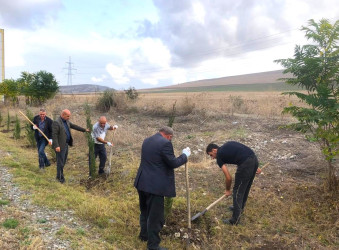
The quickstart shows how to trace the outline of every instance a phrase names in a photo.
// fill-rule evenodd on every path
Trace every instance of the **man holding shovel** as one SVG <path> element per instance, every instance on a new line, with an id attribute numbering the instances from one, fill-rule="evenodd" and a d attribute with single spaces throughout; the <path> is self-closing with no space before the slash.
<path id="1" fill-rule="evenodd" d="M 184 149 L 182 154 L 178 157 L 175 157 L 171 140 L 173 136 L 173 129 L 169 127 L 162 127 L 156 134 L 144 140 L 141 151 L 141 162 L 135 180 L 134 185 L 138 191 L 139 196 L 140 216 L 140 229 L 139 239 L 143 241 L 147 241 L 147 245 L 148 249 L 166 249 L 159 246 L 160 240 L 159 232 L 161 231 L 164 223 L 164 196 L 169 197 L 176 197 L 175 186 L 175 182 L 174 169 L 186 163 L 191 153 L 188 147 Z"/>
<path id="2" fill-rule="evenodd" d="M 35 131 L 34 135 L 37 145 L 39 161 L 39 168 L 43 170 L 45 166 L 46 167 L 50 166 L 50 163 L 45 153 L 45 148 L 47 144 L 52 145 L 52 125 L 53 121 L 48 117 L 46 115 L 46 110 L 42 108 L 41 108 L 39 112 L 39 115 L 36 115 L 33 119 L 32 123 L 34 124 L 31 128 Z M 48 142 L 43 135 L 44 133 L 47 138 L 49 138 Z"/>
<path id="3" fill-rule="evenodd" d="M 105 149 L 105 144 L 111 147 L 113 146 L 111 142 L 107 141 L 105 141 L 105 137 L 108 130 L 114 130 L 118 128 L 118 126 L 116 125 L 112 126 L 107 123 L 107 120 L 105 116 L 101 116 L 98 121 L 93 126 L 92 132 L 91 134 L 94 141 L 95 142 L 94 149 L 95 158 L 99 155 L 100 162 L 98 174 L 100 175 L 104 174 L 104 169 L 107 158 L 106 147 Z"/>
<path id="4" fill-rule="evenodd" d="M 261 170 L 258 167 L 258 161 L 256 156 L 252 149 L 238 142 L 233 141 L 229 141 L 220 147 L 217 145 L 212 143 L 208 145 L 206 149 L 206 153 L 212 158 L 217 160 L 217 163 L 223 172 L 225 176 L 226 182 L 226 187 L 225 196 L 231 196 L 232 194 L 231 190 L 232 178 L 226 164 L 233 164 L 237 165 L 237 170 L 235 174 L 235 181 L 233 189 L 233 214 L 231 219 L 223 220 L 224 224 L 236 225 L 239 223 L 240 217 L 242 213 L 246 203 L 248 195 L 256 173 L 260 174 Z"/>

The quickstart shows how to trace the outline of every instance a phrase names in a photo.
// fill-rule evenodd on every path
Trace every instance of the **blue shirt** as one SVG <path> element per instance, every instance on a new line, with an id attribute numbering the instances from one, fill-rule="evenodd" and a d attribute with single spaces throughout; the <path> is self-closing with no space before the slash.
<path id="1" fill-rule="evenodd" d="M 66 134 L 66 142 L 67 144 L 70 140 L 70 133 L 69 128 L 67 124 L 66 120 L 65 120 L 61 118 L 63 122 Z"/>

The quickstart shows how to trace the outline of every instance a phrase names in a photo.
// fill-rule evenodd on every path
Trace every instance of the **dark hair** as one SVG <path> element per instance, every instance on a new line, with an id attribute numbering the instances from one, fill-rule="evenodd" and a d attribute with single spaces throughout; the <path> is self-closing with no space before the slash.
<path id="1" fill-rule="evenodd" d="M 164 126 L 160 128 L 159 131 L 160 132 L 164 133 L 166 135 L 173 135 L 174 132 L 172 128 L 167 126 Z"/>
<path id="2" fill-rule="evenodd" d="M 207 154 L 213 150 L 213 149 L 217 149 L 220 147 L 218 145 L 211 143 L 206 147 L 206 152 Z"/>

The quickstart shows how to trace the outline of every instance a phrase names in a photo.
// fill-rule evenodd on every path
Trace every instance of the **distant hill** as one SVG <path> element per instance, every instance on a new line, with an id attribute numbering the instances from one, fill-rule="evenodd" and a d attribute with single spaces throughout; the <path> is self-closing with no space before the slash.
<path id="1" fill-rule="evenodd" d="M 114 89 L 104 86 L 97 85 L 91 84 L 81 84 L 79 85 L 63 86 L 59 86 L 59 92 L 63 94 L 73 94 L 90 93 L 99 92 L 103 92 L 106 90 L 112 90 Z"/>
<path id="2" fill-rule="evenodd" d="M 289 77 L 292 75 L 284 75 L 282 70 L 273 71 L 256 73 L 241 75 L 233 76 L 211 79 L 201 80 L 189 82 L 157 88 L 147 89 L 141 90 L 150 92 L 159 91 L 179 91 L 186 90 L 195 91 L 193 90 L 200 91 L 207 90 L 222 91 L 228 89 L 232 89 L 259 88 L 265 88 L 265 86 L 273 90 L 276 88 L 278 90 L 284 88 L 285 83 L 278 79 L 283 78 Z"/>

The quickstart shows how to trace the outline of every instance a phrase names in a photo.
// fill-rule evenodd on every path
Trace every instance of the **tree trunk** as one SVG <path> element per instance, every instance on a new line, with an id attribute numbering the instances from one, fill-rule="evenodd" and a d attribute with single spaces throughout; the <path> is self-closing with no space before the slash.
<path id="1" fill-rule="evenodd" d="M 334 165 L 333 165 L 331 160 L 329 160 L 328 163 L 328 187 L 330 191 L 336 191 L 338 186 L 338 181 L 335 174 L 335 170 Z"/>

